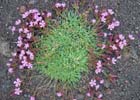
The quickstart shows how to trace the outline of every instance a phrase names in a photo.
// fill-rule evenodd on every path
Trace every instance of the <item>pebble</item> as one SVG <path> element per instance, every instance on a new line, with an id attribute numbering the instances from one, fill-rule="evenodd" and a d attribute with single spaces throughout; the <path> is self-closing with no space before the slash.
<path id="1" fill-rule="evenodd" d="M 38 0 L 30 0 L 29 3 L 29 4 L 33 4 L 32 5 L 38 2 L 36 1 Z"/>

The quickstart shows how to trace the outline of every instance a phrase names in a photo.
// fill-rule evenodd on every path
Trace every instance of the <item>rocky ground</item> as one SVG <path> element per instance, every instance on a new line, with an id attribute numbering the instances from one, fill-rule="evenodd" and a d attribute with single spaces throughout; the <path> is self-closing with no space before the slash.
<path id="1" fill-rule="evenodd" d="M 17 35 L 13 33 L 9 30 L 14 21 L 19 17 L 19 14 L 17 10 L 21 5 L 27 5 L 31 8 L 37 7 L 35 8 L 45 9 L 47 6 L 47 2 L 52 2 L 57 0 L 0 0 L 0 71 L 1 69 L 0 76 L 0 100 L 17 100 L 8 98 L 9 96 L 9 90 L 11 85 L 11 81 L 10 81 L 8 76 L 7 71 L 6 63 L 12 51 L 14 51 L 15 47 L 15 43 Z M 125 52 L 124 51 L 122 60 L 114 67 L 115 69 L 115 73 L 118 75 L 118 79 L 116 83 L 117 84 L 111 85 L 108 83 L 104 84 L 107 85 L 105 86 L 110 88 L 111 89 L 106 91 L 104 100 L 140 100 L 140 52 L 139 54 L 140 47 L 140 43 L 139 39 L 140 37 L 139 36 L 135 42 L 131 44 L 131 49 L 129 52 Z M 140 0 L 93 0 L 100 6 L 104 6 L 108 8 L 112 8 L 115 10 L 117 18 L 120 20 L 121 24 L 117 31 L 124 34 L 131 33 L 135 34 L 139 34 L 140 32 Z M 19 100 L 26 100 L 24 99 L 16 99 Z"/>

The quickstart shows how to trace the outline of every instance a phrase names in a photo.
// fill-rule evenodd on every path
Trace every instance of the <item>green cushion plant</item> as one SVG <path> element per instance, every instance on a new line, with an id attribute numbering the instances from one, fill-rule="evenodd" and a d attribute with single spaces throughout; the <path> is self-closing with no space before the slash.
<path id="1" fill-rule="evenodd" d="M 89 26 L 87 24 L 81 16 L 76 13 L 72 11 L 66 12 L 62 13 L 61 18 L 57 27 L 53 27 L 49 33 L 45 34 L 40 37 L 40 41 L 36 44 L 36 47 L 40 49 L 37 54 L 35 64 L 36 62 L 36 69 L 38 69 L 42 74 L 46 75 L 52 79 L 62 81 L 60 82 L 64 82 L 70 85 L 73 85 L 79 81 L 82 75 L 82 73 L 87 73 L 88 71 L 88 49 L 93 47 L 94 51 L 98 50 L 97 49 L 97 38 L 95 31 Z M 96 53 L 98 53 L 97 52 L 93 52 Z"/>

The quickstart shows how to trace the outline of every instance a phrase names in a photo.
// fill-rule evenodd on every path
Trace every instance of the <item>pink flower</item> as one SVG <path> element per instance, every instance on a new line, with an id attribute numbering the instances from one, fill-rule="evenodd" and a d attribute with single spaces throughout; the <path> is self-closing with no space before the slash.
<path id="1" fill-rule="evenodd" d="M 108 9 L 108 13 L 111 15 L 115 14 L 113 13 L 115 12 L 111 9 Z"/>
<path id="2" fill-rule="evenodd" d="M 62 94 L 61 92 L 57 92 L 56 94 L 59 98 L 60 96 L 61 98 Z"/>
<path id="3" fill-rule="evenodd" d="M 17 54 L 18 53 L 12 53 L 12 55 L 14 58 Z"/>
<path id="4" fill-rule="evenodd" d="M 105 49 L 106 47 L 105 43 L 104 45 L 103 43 L 101 49 Z"/>
<path id="5" fill-rule="evenodd" d="M 97 91 L 99 89 L 100 85 L 96 85 L 95 88 Z"/>
<path id="6" fill-rule="evenodd" d="M 99 94 L 98 97 L 99 99 L 103 97 L 103 94 Z"/>
<path id="7" fill-rule="evenodd" d="M 19 33 L 23 32 L 23 29 L 21 28 L 19 28 L 18 32 L 19 30 Z"/>
<path id="8" fill-rule="evenodd" d="M 11 63 L 9 63 L 5 64 L 9 67 L 11 66 Z"/>
<path id="9" fill-rule="evenodd" d="M 41 28 L 45 27 L 46 24 L 45 21 L 42 20 L 39 24 Z"/>
<path id="10" fill-rule="evenodd" d="M 116 64 L 117 58 L 116 60 L 113 56 L 112 60 L 112 64 Z"/>
<path id="11" fill-rule="evenodd" d="M 13 68 L 8 68 L 8 71 L 10 74 L 13 73 Z"/>
<path id="12" fill-rule="evenodd" d="M 57 8 L 61 7 L 61 3 L 56 3 L 55 6 Z"/>
<path id="13" fill-rule="evenodd" d="M 119 38 L 122 40 L 126 39 L 125 38 L 122 34 L 119 34 Z"/>
<path id="14" fill-rule="evenodd" d="M 66 3 L 61 3 L 61 5 L 64 9 L 66 7 Z"/>
<path id="15" fill-rule="evenodd" d="M 26 28 L 24 28 L 24 33 L 29 33 L 29 30 Z"/>
<path id="16" fill-rule="evenodd" d="M 21 20 L 19 19 L 15 21 L 15 25 L 19 25 L 21 22 Z"/>
<path id="17" fill-rule="evenodd" d="M 27 42 L 24 46 L 25 49 L 28 49 L 29 48 L 29 44 Z"/>
<path id="18" fill-rule="evenodd" d="M 19 87 L 20 86 L 22 81 L 18 78 L 17 78 L 15 82 L 14 80 L 15 87 Z"/>
<path id="19" fill-rule="evenodd" d="M 117 57 L 117 59 L 121 59 L 121 55 Z"/>
<path id="20" fill-rule="evenodd" d="M 23 15 L 22 13 L 22 18 L 24 18 L 28 17 L 29 13 L 30 14 L 27 10 Z"/>
<path id="21" fill-rule="evenodd" d="M 24 67 L 25 66 L 21 65 L 20 64 L 19 69 L 23 69 Z"/>
<path id="22" fill-rule="evenodd" d="M 9 60 L 10 62 L 14 60 L 12 59 L 11 57 Z"/>
<path id="23" fill-rule="evenodd" d="M 35 100 L 35 98 L 36 97 L 32 96 L 31 95 L 30 100 Z"/>
<path id="24" fill-rule="evenodd" d="M 102 69 L 101 68 L 97 68 L 95 71 L 96 74 L 98 74 L 102 72 Z"/>
<path id="25" fill-rule="evenodd" d="M 115 27 L 113 23 L 111 24 L 109 24 L 108 27 L 109 30 L 113 30 Z"/>
<path id="26" fill-rule="evenodd" d="M 108 16 L 108 12 L 103 12 L 101 15 L 105 17 Z"/>
<path id="27" fill-rule="evenodd" d="M 135 38 L 133 35 L 129 34 L 128 36 L 130 40 L 134 40 Z"/>
<path id="28" fill-rule="evenodd" d="M 111 46 L 112 50 L 117 50 L 117 49 L 116 45 L 112 45 L 114 46 Z"/>
<path id="29" fill-rule="evenodd" d="M 104 37 L 107 37 L 107 33 L 103 33 Z"/>
<path id="30" fill-rule="evenodd" d="M 34 26 L 34 22 L 30 21 L 29 23 L 29 27 L 33 27 Z"/>
<path id="31" fill-rule="evenodd" d="M 100 60 L 98 60 L 97 64 L 97 68 L 103 67 L 102 66 L 102 64 Z"/>
<path id="32" fill-rule="evenodd" d="M 52 15 L 51 11 L 50 13 L 49 11 L 47 14 L 47 17 L 51 17 Z"/>
<path id="33" fill-rule="evenodd" d="M 120 24 L 120 22 L 119 21 L 115 21 L 114 24 L 114 26 L 119 26 Z"/>
<path id="34" fill-rule="evenodd" d="M 91 87 L 95 86 L 96 84 L 96 80 L 91 80 L 89 83 Z"/>
<path id="35" fill-rule="evenodd" d="M 20 47 L 21 47 L 23 43 L 21 43 L 23 42 L 19 40 L 18 42 L 17 40 L 17 46 Z"/>
<path id="36" fill-rule="evenodd" d="M 103 78 L 101 81 L 100 79 L 100 84 L 103 84 L 104 82 Z"/>
<path id="37" fill-rule="evenodd" d="M 14 94 L 19 95 L 22 93 L 22 89 L 21 91 L 20 88 L 15 88 L 14 90 Z"/>
<path id="38" fill-rule="evenodd" d="M 29 39 L 31 39 L 32 35 L 32 33 L 27 33 L 27 36 L 25 36 Z"/>
<path id="39" fill-rule="evenodd" d="M 90 21 L 94 24 L 97 22 L 95 21 L 97 20 L 93 19 Z"/>
<path id="40" fill-rule="evenodd" d="M 91 95 L 89 92 L 85 94 L 88 96 L 89 98 Z"/>
<path id="41" fill-rule="evenodd" d="M 106 20 L 106 19 L 103 15 L 101 18 L 101 22 L 104 22 L 105 24 Z"/>
<path id="42" fill-rule="evenodd" d="M 12 26 L 11 31 L 14 32 L 15 32 L 16 28 L 15 26 Z"/>
<path id="43" fill-rule="evenodd" d="M 30 63 L 28 63 L 27 67 L 30 69 L 34 66 Z"/>

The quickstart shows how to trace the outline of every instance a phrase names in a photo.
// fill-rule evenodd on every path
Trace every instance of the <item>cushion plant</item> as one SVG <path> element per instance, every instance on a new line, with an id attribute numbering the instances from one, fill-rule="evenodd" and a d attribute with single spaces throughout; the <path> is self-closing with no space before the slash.
<path id="1" fill-rule="evenodd" d="M 83 72 L 88 72 L 88 68 L 87 64 L 88 60 L 88 50 L 89 48 L 93 48 L 96 52 L 97 47 L 96 45 L 97 43 L 96 34 L 91 27 L 90 28 L 80 15 L 79 17 L 78 14 L 72 11 L 68 11 L 70 12 L 65 12 L 63 13 L 60 21 L 59 20 L 59 24 L 57 27 L 53 27 L 49 34 L 45 35 L 43 35 L 40 37 L 40 41 L 36 46 L 40 49 L 37 55 L 36 60 L 37 65 L 36 67 L 41 73 L 46 75 L 53 79 L 68 83 L 72 85 L 79 81 Z"/>

